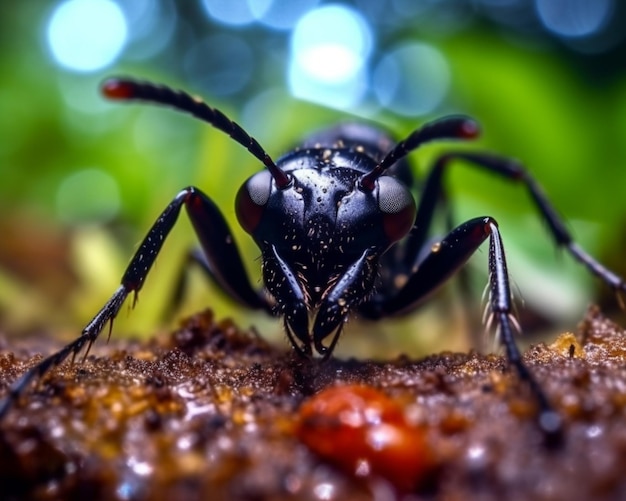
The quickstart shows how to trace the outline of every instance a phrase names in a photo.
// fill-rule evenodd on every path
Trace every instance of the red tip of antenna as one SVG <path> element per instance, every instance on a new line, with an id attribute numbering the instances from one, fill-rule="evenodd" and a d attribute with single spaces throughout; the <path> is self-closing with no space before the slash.
<path id="1" fill-rule="evenodd" d="M 102 92 L 107 98 L 114 99 L 131 99 L 134 95 L 134 85 L 130 82 L 114 78 L 105 81 L 101 87 Z"/>
<path id="2" fill-rule="evenodd" d="M 460 129 L 460 137 L 467 139 L 472 139 L 478 137 L 480 134 L 480 128 L 479 123 L 471 119 L 467 119 L 462 122 Z"/>

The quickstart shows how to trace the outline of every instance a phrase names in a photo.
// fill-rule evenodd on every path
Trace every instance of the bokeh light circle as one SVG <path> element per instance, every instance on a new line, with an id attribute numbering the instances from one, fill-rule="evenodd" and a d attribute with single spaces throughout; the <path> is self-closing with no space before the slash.
<path id="1" fill-rule="evenodd" d="M 289 82 L 291 91 L 295 96 L 334 107 L 346 108 L 357 104 L 367 89 L 367 65 L 372 48 L 373 38 L 370 26 L 356 10 L 346 6 L 329 4 L 309 11 L 297 23 L 292 33 L 289 72 Z"/>
<path id="2" fill-rule="evenodd" d="M 535 4 L 538 15 L 541 21 L 547 29 L 560 36 L 567 37 L 584 37 L 593 35 L 602 29 L 608 20 L 613 10 L 613 0 L 536 0 Z"/>
<path id="3" fill-rule="evenodd" d="M 243 38 L 227 34 L 215 34 L 197 42 L 193 45 L 183 59 L 183 66 L 185 73 L 190 81 L 204 92 L 217 96 L 233 95 L 242 90 L 252 78 L 255 62 L 252 48 Z"/>
<path id="4" fill-rule="evenodd" d="M 291 42 L 292 54 L 295 64 L 315 80 L 331 83 L 336 83 L 348 80 L 362 67 L 371 50 L 372 42 L 371 30 L 368 25 L 358 12 L 348 7 L 336 5 L 327 5 L 320 8 L 311 10 L 301 18 L 295 26 Z"/>
<path id="5" fill-rule="evenodd" d="M 300 17 L 317 5 L 318 0 L 304 0 L 290 1 L 272 0 L 269 2 L 258 2 L 255 0 L 249 0 L 252 13 L 257 17 L 260 23 L 270 28 L 278 30 L 285 30 L 292 29 Z"/>
<path id="6" fill-rule="evenodd" d="M 258 17 L 263 15 L 270 5 L 273 0 L 256 0 L 253 5 L 248 0 L 202 0 L 202 4 L 206 12 L 211 19 L 226 25 L 241 26 L 249 24 L 255 21 Z"/>
<path id="7" fill-rule="evenodd" d="M 449 90 L 450 82 L 450 70 L 447 61 L 441 52 L 432 46 L 422 43 L 409 43 L 400 46 L 388 52 L 376 66 L 373 76 L 373 83 L 374 91 L 381 105 L 394 112 L 406 116 L 415 116 L 430 113 L 440 105 Z"/>
<path id="8" fill-rule="evenodd" d="M 118 5 L 110 0 L 66 0 L 58 5 L 54 10 L 48 24 L 47 31 L 47 40 L 50 51 L 56 62 L 65 68 L 81 72 L 89 72 L 101 69 L 111 64 L 120 55 L 127 41 L 128 29 L 124 14 Z"/>

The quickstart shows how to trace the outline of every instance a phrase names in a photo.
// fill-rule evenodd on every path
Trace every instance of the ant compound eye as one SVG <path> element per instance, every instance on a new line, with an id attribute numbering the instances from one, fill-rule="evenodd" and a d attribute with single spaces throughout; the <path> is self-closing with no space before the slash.
<path id="1" fill-rule="evenodd" d="M 236 213 L 239 223 L 246 232 L 253 233 L 259 224 L 270 195 L 272 186 L 272 177 L 269 171 L 261 171 L 251 177 L 242 185 L 237 194 L 235 203 Z"/>
<path id="2" fill-rule="evenodd" d="M 412 195 L 404 185 L 392 177 L 388 176 L 382 176 L 377 180 L 378 188 L 378 207 L 383 215 L 383 223 L 384 231 L 390 242 L 394 242 L 404 237 L 410 230 L 414 224 L 416 212 L 416 205 Z"/>

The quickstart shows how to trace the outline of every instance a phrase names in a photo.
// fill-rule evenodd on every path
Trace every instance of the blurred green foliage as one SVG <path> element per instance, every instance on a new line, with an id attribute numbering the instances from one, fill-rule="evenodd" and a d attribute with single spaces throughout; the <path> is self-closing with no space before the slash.
<path id="1" fill-rule="evenodd" d="M 259 277 L 258 251 L 234 220 L 233 197 L 245 178 L 260 168 L 258 162 L 226 136 L 184 116 L 163 109 L 105 103 L 97 91 L 103 76 L 123 73 L 159 81 L 203 94 L 207 101 L 243 123 L 275 159 L 308 132 L 351 116 L 347 113 L 300 101 L 289 95 L 280 58 L 268 54 L 273 70 L 260 76 L 257 86 L 270 85 L 272 91 L 244 114 L 245 103 L 264 89 L 251 86 L 242 95 L 219 98 L 204 92 L 170 69 L 174 52 L 183 53 L 195 39 L 179 37 L 164 55 L 135 61 L 122 58 L 113 66 L 91 73 L 73 73 L 54 64 L 45 41 L 45 27 L 53 8 L 50 2 L 2 2 L 0 14 L 0 322 L 16 330 L 63 328 L 69 337 L 96 312 L 116 286 L 135 247 L 160 212 L 180 188 L 192 184 L 201 187 L 222 208 L 236 230 L 236 237 L 244 250 L 252 277 Z M 427 118 L 458 111 L 478 118 L 485 134 L 472 148 L 488 149 L 521 159 L 538 179 L 585 249 L 604 259 L 621 265 L 626 209 L 626 83 L 623 59 L 571 53 L 556 45 L 504 32 L 503 28 L 475 17 L 466 27 L 444 35 L 433 29 L 390 28 L 377 40 L 379 53 L 397 40 L 417 40 L 435 45 L 445 56 L 451 69 L 451 91 L 433 116 L 416 118 L 398 117 L 381 108 L 372 116 L 366 104 L 353 112 L 384 124 L 402 136 Z M 588 285 L 596 283 L 569 258 L 559 259 L 524 190 L 461 164 L 451 170 L 448 181 L 457 221 L 486 213 L 498 218 L 507 247 L 512 275 L 530 306 L 553 301 L 561 317 L 571 315 L 591 298 Z M 134 315 L 121 314 L 116 331 L 147 333 L 157 325 L 186 250 L 195 240 L 184 214 L 150 276 Z M 98 179 L 70 197 L 70 208 L 59 202 L 60 190 L 69 177 L 85 168 L 107 173 L 117 186 L 119 203 L 112 219 L 100 222 L 95 218 L 105 187 Z M 287 37 L 254 28 L 229 28 L 194 21 L 194 10 L 179 6 L 179 23 L 196 30 L 228 32 L 254 41 L 272 37 L 280 55 L 288 54 Z M 210 303 L 221 315 L 241 314 L 237 306 L 218 298 L 198 275 L 194 280 L 183 311 L 190 313 Z M 435 145 L 413 156 L 417 170 L 423 174 L 434 155 L 451 146 Z M 474 263 L 484 284 L 485 251 Z M 246 316 L 246 323 L 265 323 L 262 316 Z M 267 329 L 280 334 L 280 327 L 272 323 Z"/>

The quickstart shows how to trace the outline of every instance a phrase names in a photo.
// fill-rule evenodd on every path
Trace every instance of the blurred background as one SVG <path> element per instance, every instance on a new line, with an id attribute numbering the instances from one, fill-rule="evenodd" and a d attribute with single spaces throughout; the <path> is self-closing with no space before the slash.
<path id="1" fill-rule="evenodd" d="M 130 75 L 182 88 L 201 96 L 240 123 L 275 159 L 312 131 L 341 120 L 362 119 L 378 122 L 403 137 L 426 120 L 451 113 L 469 114 L 481 122 L 484 134 L 477 143 L 461 147 L 492 150 L 522 160 L 537 178 L 584 248 L 625 275 L 626 225 L 626 28 L 623 3 L 618 0 L 356 0 L 349 2 L 266 0 L 68 0 L 0 3 L 0 330 L 4 335 L 53 334 L 72 339 L 113 292 L 138 242 L 178 190 L 193 183 L 214 199 L 232 223 L 252 277 L 259 281 L 258 251 L 234 220 L 234 197 L 243 180 L 262 167 L 249 153 L 224 135 L 182 114 L 145 105 L 108 103 L 99 95 L 99 85 L 107 75 Z M 524 189 L 461 163 L 450 170 L 447 182 L 456 223 L 480 215 L 493 215 L 500 223 L 525 330 L 536 326 L 573 329 L 590 301 L 602 301 L 611 310 L 618 305 L 610 292 L 565 254 L 556 251 Z M 180 311 L 165 324 L 161 319 L 187 249 L 196 242 L 184 213 L 151 273 L 133 314 L 124 307 L 115 326 L 115 334 L 146 335 L 174 324 L 180 316 L 211 306 L 220 317 L 232 316 L 244 326 L 254 325 L 268 338 L 282 339 L 280 323 L 249 313 L 219 296 L 199 274 L 194 274 Z M 381 356 L 405 350 L 406 343 L 419 343 L 408 351 L 464 348 L 468 336 L 452 337 L 450 331 L 462 332 L 467 317 L 452 285 L 440 294 L 441 300 L 414 318 L 365 327 L 372 335 L 348 335 L 340 347 L 354 354 L 349 338 L 367 339 Z M 480 296 L 486 281 L 486 245 L 471 262 L 474 308 L 480 308 Z M 424 175 L 433 157 L 456 144 L 427 146 L 411 157 L 417 174 Z"/>

